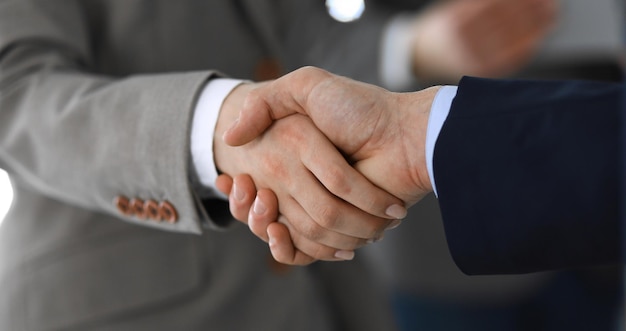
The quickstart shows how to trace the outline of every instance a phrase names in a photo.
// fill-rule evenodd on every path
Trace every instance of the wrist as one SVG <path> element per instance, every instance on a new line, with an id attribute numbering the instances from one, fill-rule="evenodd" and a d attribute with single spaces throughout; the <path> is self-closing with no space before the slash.
<path id="1" fill-rule="evenodd" d="M 238 173 L 237 165 L 245 160 L 239 160 L 239 153 L 237 153 L 237 147 L 233 147 L 228 145 L 223 141 L 222 137 L 224 133 L 238 118 L 247 96 L 249 92 L 261 84 L 245 83 L 234 88 L 227 96 L 224 100 L 220 109 L 214 133 L 213 140 L 214 161 L 217 169 L 220 173 L 225 173 L 232 176 Z"/>
<path id="2" fill-rule="evenodd" d="M 403 114 L 401 118 L 403 131 L 402 135 L 403 139 L 402 142 L 406 155 L 408 161 L 408 165 L 412 172 L 412 177 L 415 185 L 420 191 L 432 193 L 433 189 L 428 170 L 426 152 L 426 146 L 427 130 L 433 101 L 441 86 L 434 86 L 429 88 L 415 92 L 400 95 L 399 108 Z"/>
<path id="3" fill-rule="evenodd" d="M 226 78 L 212 78 L 204 87 L 201 92 L 195 105 L 193 119 L 191 124 L 190 143 L 190 147 L 192 162 L 192 178 L 195 178 L 194 185 L 203 190 L 210 189 L 206 192 L 211 192 L 218 174 L 215 164 L 215 160 L 213 148 L 213 141 L 217 120 L 223 103 L 228 94 L 237 86 L 243 82 L 241 80 Z"/>

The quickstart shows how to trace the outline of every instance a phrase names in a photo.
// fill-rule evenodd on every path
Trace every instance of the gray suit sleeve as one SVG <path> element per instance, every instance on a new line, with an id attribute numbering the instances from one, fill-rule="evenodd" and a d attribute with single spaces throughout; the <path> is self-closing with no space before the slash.
<path id="1" fill-rule="evenodd" d="M 189 180 L 189 136 L 193 107 L 198 93 L 213 73 L 205 72 L 137 75 L 121 78 L 109 77 L 92 72 L 89 35 L 80 11 L 73 1 L 20 1 L 0 0 L 0 166 L 8 171 L 16 182 L 52 198 L 78 207 L 112 214 L 131 222 L 173 231 L 200 233 L 202 221 L 208 218 L 192 189 Z M 178 213 L 178 223 L 144 221 L 121 215 L 112 202 L 117 195 L 172 202 Z M 211 222 L 218 229 L 219 224 Z"/>

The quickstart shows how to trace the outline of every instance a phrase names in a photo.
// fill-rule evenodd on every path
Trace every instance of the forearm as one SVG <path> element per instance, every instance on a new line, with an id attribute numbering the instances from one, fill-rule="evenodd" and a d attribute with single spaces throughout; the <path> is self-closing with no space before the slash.
<path id="1" fill-rule="evenodd" d="M 622 85 L 581 82 L 497 81 L 465 78 L 461 83 L 450 113 L 437 142 L 434 158 L 434 173 L 448 242 L 453 257 L 461 269 L 468 273 L 515 273 L 607 263 L 617 263 L 619 254 L 618 189 L 618 168 L 619 114 L 621 110 Z"/>
<path id="2" fill-rule="evenodd" d="M 41 43 L 20 42 L 5 52 L 0 60 L 1 83 L 0 114 L 0 161 L 9 172 L 38 191 L 61 201 L 85 208 L 107 212 L 134 222 L 145 224 L 134 217 L 120 215 L 112 201 L 119 195 L 171 202 L 178 210 L 179 220 L 176 224 L 148 223 L 169 230 L 199 232 L 199 215 L 189 185 L 189 128 L 194 102 L 199 91 L 211 74 L 207 72 L 180 74 L 133 76 L 123 79 L 93 75 L 82 72 L 77 60 L 67 55 L 66 49 Z"/>

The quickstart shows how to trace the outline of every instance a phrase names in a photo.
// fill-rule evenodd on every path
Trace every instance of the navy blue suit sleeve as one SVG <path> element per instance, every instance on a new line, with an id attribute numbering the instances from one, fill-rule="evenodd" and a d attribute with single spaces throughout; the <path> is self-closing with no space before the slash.
<path id="1" fill-rule="evenodd" d="M 618 218 L 618 161 L 622 84 L 582 82 L 523 81 L 491 80 L 465 77 L 459 84 L 459 89 L 436 143 L 434 157 L 434 175 L 449 248 L 456 263 L 467 274 L 521 273 L 600 264 L 618 263 L 620 254 L 620 230 Z"/>

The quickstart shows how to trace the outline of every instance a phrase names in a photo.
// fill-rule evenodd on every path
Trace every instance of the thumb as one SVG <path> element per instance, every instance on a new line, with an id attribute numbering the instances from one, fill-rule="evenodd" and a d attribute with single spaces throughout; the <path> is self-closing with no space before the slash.
<path id="1" fill-rule="evenodd" d="M 230 127 L 224 133 L 222 138 L 226 144 L 233 146 L 239 146 L 249 142 L 262 133 L 271 125 L 273 121 L 270 108 L 259 98 L 253 101 L 249 95 L 248 95 L 240 112 L 239 116 Z"/>
<path id="2" fill-rule="evenodd" d="M 226 144 L 233 146 L 238 146 L 249 142 L 264 132 L 274 121 L 296 113 L 308 115 L 307 110 L 304 106 L 309 95 L 316 85 L 331 76 L 328 72 L 314 67 L 304 67 L 249 92 L 240 113 L 239 117 L 223 135 L 223 139 Z"/>
<path id="3" fill-rule="evenodd" d="M 237 120 L 223 133 L 223 139 L 226 144 L 233 146 L 239 146 L 248 143 L 261 134 L 276 120 L 297 112 L 297 110 L 285 107 L 280 95 L 285 94 L 290 94 L 290 90 L 285 93 L 276 93 L 281 90 L 276 81 L 253 90 L 247 95 Z M 265 100 L 273 100 L 271 105 Z"/>

